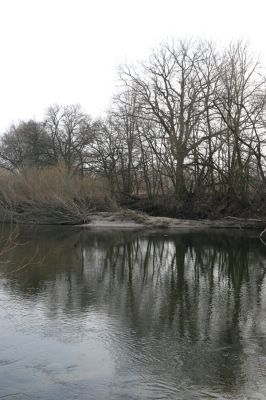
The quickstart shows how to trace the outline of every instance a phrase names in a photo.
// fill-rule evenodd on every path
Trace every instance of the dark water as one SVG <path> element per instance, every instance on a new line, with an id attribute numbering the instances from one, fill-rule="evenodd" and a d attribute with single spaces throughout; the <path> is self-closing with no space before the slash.
<path id="1" fill-rule="evenodd" d="M 169 234 L 113 231 L 80 232 L 68 228 L 35 230 L 26 230 L 16 241 L 17 246 L 1 255 L 0 276 L 0 399 L 72 400 L 125 399 L 266 399 L 266 249 L 254 235 L 235 232 L 224 233 L 202 232 Z"/>

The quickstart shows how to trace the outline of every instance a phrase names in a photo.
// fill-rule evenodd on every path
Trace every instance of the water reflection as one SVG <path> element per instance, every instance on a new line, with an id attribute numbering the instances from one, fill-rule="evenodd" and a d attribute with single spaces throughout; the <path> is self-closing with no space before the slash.
<path id="1" fill-rule="evenodd" d="M 228 233 L 202 232 L 171 234 L 162 233 L 114 232 L 91 232 L 49 228 L 39 231 L 26 230 L 20 238 L 20 245 L 5 255 L 5 263 L 1 263 L 1 298 L 9 307 L 0 308 L 0 319 L 7 324 L 7 328 L 20 333 L 11 345 L 6 337 L 4 342 L 15 353 L 27 335 L 35 339 L 36 345 L 57 353 L 62 370 L 59 375 L 65 387 L 64 391 L 52 377 L 56 375 L 53 364 L 54 356 L 45 357 L 33 351 L 26 364 L 37 377 L 34 388 L 30 389 L 24 376 L 13 367 L 11 376 L 4 365 L 0 371 L 6 370 L 5 377 L 16 387 L 18 379 L 25 383 L 24 391 L 41 399 L 48 399 L 51 394 L 57 398 L 102 398 L 141 399 L 152 398 L 179 399 L 233 398 L 266 398 L 265 378 L 266 374 L 266 286 L 265 282 L 266 262 L 266 250 L 255 237 L 235 232 Z M 0 395 L 9 393 L 4 380 L 0 378 Z M 40 396 L 39 389 L 44 383 L 44 374 L 49 384 Z M 6 351 L 6 361 L 13 361 L 11 356 Z M 24 263 L 34 255 L 29 266 Z M 45 337 L 49 343 L 44 343 Z"/>

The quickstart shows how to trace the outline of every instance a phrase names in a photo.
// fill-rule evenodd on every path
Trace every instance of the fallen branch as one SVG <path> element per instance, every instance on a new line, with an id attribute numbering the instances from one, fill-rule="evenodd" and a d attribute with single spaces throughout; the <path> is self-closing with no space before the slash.
<path id="1" fill-rule="evenodd" d="M 260 233 L 259 238 L 264 245 L 266 246 L 266 242 L 263 240 L 263 236 L 266 232 L 266 228 Z"/>

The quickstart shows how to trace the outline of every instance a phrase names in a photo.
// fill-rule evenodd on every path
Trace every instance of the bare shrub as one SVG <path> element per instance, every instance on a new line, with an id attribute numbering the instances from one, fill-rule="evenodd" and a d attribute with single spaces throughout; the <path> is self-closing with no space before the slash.
<path id="1" fill-rule="evenodd" d="M 13 220 L 17 222 L 24 223 L 57 224 L 68 224 L 83 223 L 88 221 L 90 212 L 95 211 L 112 211 L 116 206 L 110 195 L 108 184 L 103 178 L 86 175 L 84 176 L 69 174 L 65 167 L 60 166 L 41 169 L 36 169 L 32 168 L 23 170 L 19 175 L 13 175 L 5 171 L 1 171 L 0 178 L 0 198 L 1 210 L 0 217 L 2 221 L 12 216 Z"/>

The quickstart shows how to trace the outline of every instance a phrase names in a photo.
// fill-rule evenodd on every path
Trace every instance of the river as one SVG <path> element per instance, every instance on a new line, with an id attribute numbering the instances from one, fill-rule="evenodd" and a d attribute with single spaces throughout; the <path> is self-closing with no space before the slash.
<path id="1" fill-rule="evenodd" d="M 5 241 L 1 242 L 2 251 L 0 269 L 0 399 L 67 400 L 117 400 L 176 399 L 181 400 L 214 399 L 261 400 L 266 398 L 266 249 L 253 232 L 186 231 L 171 233 L 167 231 L 153 232 L 122 230 L 83 230 L 66 227 L 56 228 L 51 227 L 39 228 L 30 227 L 22 230 L 9 250 Z"/>

